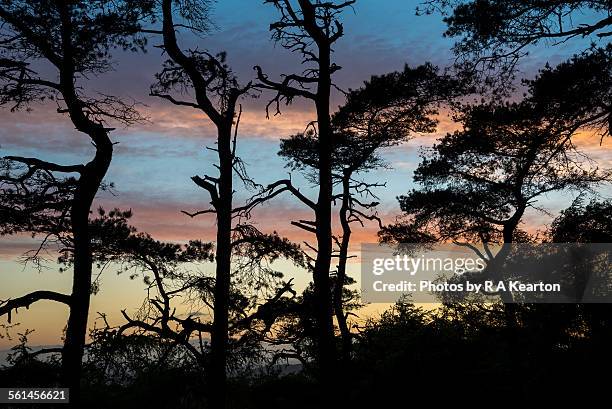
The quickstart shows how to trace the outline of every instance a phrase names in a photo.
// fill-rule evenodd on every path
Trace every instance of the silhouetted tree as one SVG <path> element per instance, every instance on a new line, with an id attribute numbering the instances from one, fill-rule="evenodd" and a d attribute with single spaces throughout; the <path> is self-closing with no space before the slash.
<path id="1" fill-rule="evenodd" d="M 551 241 L 558 243 L 612 243 L 612 204 L 608 201 L 598 201 L 592 200 L 585 205 L 584 198 L 579 197 L 552 222 L 550 229 Z"/>
<path id="2" fill-rule="evenodd" d="M 557 243 L 612 243 L 612 202 L 592 200 L 585 204 L 584 197 L 578 197 L 569 207 L 562 211 L 560 215 L 555 218 L 551 224 L 548 233 L 550 241 Z M 612 309 L 609 304 L 594 303 L 578 305 L 582 313 L 583 319 L 589 332 L 589 337 L 596 347 L 597 351 L 605 349 L 612 337 Z M 601 255 L 603 249 L 598 249 L 594 253 Z"/>
<path id="3" fill-rule="evenodd" d="M 73 287 L 70 295 L 49 291 L 38 291 L 3 302 L 0 313 L 7 314 L 20 307 L 26 307 L 39 300 L 54 300 L 68 305 L 70 310 L 62 356 L 63 383 L 72 388 L 72 399 L 77 402 L 82 360 L 86 334 L 92 279 L 92 253 L 88 220 L 91 205 L 111 162 L 113 147 L 107 122 L 117 122 L 129 125 L 140 119 L 132 104 L 127 104 L 110 95 L 85 93 L 83 86 L 87 78 L 112 69 L 110 50 L 117 47 L 134 51 L 144 48 L 145 40 L 139 35 L 140 19 L 151 10 L 148 1 L 139 3 L 108 1 L 1 1 L 0 6 L 0 103 L 14 110 L 25 108 L 38 101 L 53 100 L 58 104 L 58 114 L 66 114 L 76 129 L 88 137 L 95 149 L 95 155 L 87 164 L 63 165 L 26 157 L 5 157 L 0 178 L 2 234 L 27 232 L 44 236 L 43 247 L 50 239 L 61 236 L 65 253 L 70 253 L 74 261 Z"/>
<path id="4" fill-rule="evenodd" d="M 213 332 L 215 285 L 216 278 L 196 267 L 214 261 L 214 244 L 194 241 L 182 246 L 177 244 L 160 242 L 145 233 L 139 233 L 128 223 L 131 213 L 114 210 L 108 213 L 100 210 L 99 217 L 92 221 L 91 229 L 98 245 L 93 255 L 99 265 L 118 264 L 133 277 L 143 276 L 147 287 L 147 296 L 142 306 L 133 318 L 122 309 L 126 323 L 118 327 L 112 327 L 107 323 L 100 334 L 123 345 L 122 337 L 155 336 L 161 344 L 166 343 L 168 356 L 174 353 L 175 348 L 184 349 L 202 369 L 208 370 L 207 360 L 211 352 L 207 339 Z M 279 317 L 293 304 L 286 294 L 294 294 L 291 282 L 280 282 L 282 275 L 269 266 L 280 257 L 290 258 L 297 263 L 303 262 L 302 253 L 298 247 L 274 234 L 266 236 L 253 230 L 244 242 L 235 244 L 234 256 L 235 269 L 240 272 L 240 278 L 233 274 L 228 302 L 228 316 L 231 347 L 229 357 L 234 360 L 234 369 L 241 363 L 256 360 L 258 350 Z M 180 303 L 188 302 L 187 312 L 180 312 Z"/>
<path id="5" fill-rule="evenodd" d="M 565 115 L 583 123 L 583 129 L 594 132 L 601 137 L 609 135 L 612 125 L 612 44 L 604 47 L 593 47 L 581 53 L 576 55 L 554 67 L 548 65 L 540 71 L 534 80 L 524 81 L 524 85 L 528 86 L 538 104 L 539 108 L 551 112 L 561 112 Z"/>
<path id="6" fill-rule="evenodd" d="M 497 68 L 502 76 L 512 75 L 519 59 L 526 54 L 529 46 L 547 41 L 553 44 L 561 44 L 573 38 L 581 38 L 590 37 L 604 39 L 612 35 L 610 30 L 612 6 L 607 0 L 581 0 L 577 1 L 535 0 L 506 1 L 502 0 L 427 0 L 418 8 L 417 13 L 431 13 L 435 11 L 441 11 L 448 26 L 445 36 L 460 38 L 453 48 L 461 64 L 467 64 L 468 68 L 486 71 Z"/>
<path id="7" fill-rule="evenodd" d="M 401 208 L 405 213 L 404 220 L 381 231 L 382 241 L 451 241 L 467 243 L 509 243 L 531 241 L 531 236 L 520 228 L 527 209 L 541 210 L 537 204 L 546 193 L 565 191 L 586 191 L 610 179 L 610 173 L 598 169 L 572 144 L 571 139 L 583 122 L 561 111 L 543 110 L 534 97 L 515 103 L 489 104 L 464 107 L 458 117 L 464 129 L 446 135 L 430 151 L 423 154 L 423 160 L 415 172 L 415 181 L 422 186 L 399 198 Z M 504 246 L 491 260 L 503 260 L 510 250 L 510 246 Z M 505 301 L 509 301 L 510 294 L 501 294 Z"/>
<path id="8" fill-rule="evenodd" d="M 241 87 L 224 62 L 224 55 L 215 56 L 207 52 L 195 51 L 184 52 L 179 46 L 175 30 L 173 0 L 163 0 L 162 4 L 163 38 L 163 48 L 170 58 L 165 64 L 163 71 L 157 75 L 158 83 L 152 87 L 151 94 L 164 98 L 176 105 L 188 106 L 203 111 L 217 129 L 218 177 L 205 176 L 192 178 L 196 184 L 207 191 L 210 195 L 212 208 L 197 213 L 214 213 L 217 221 L 216 254 L 215 259 L 216 263 L 213 330 L 211 336 L 211 354 L 209 373 L 213 395 L 213 406 L 220 408 L 225 406 L 226 384 L 226 366 L 228 342 L 228 318 L 231 276 L 233 172 L 236 165 L 234 129 L 239 124 L 238 99 L 248 92 L 252 85 Z M 195 95 L 195 102 L 176 101 L 167 91 L 192 88 Z"/>
<path id="9" fill-rule="evenodd" d="M 340 192 L 333 195 L 334 200 L 340 200 L 339 218 L 342 231 L 335 239 L 338 262 L 333 285 L 333 308 L 342 338 L 342 356 L 347 360 L 351 350 L 352 336 L 347 320 L 347 312 L 344 307 L 345 301 L 354 304 L 355 295 L 344 287 L 353 282 L 346 272 L 352 228 L 351 224 L 357 223 L 363 225 L 365 220 L 381 221 L 372 211 L 379 202 L 372 189 L 383 184 L 366 182 L 355 178 L 372 170 L 388 166 L 380 154 L 380 150 L 401 144 L 418 133 L 429 133 L 434 131 L 437 123 L 435 117 L 439 103 L 448 101 L 460 91 L 458 82 L 438 73 L 438 69 L 429 63 L 415 68 L 405 67 L 403 71 L 373 77 L 360 88 L 349 92 L 345 103 L 332 117 L 332 128 L 334 135 L 332 143 L 333 183 L 340 186 Z M 318 183 L 318 139 L 314 131 L 310 130 L 281 141 L 280 155 L 285 157 L 291 167 L 305 173 L 306 178 L 315 184 Z M 369 197 L 372 201 L 366 202 Z"/>
<path id="10" fill-rule="evenodd" d="M 174 22 L 175 16 L 185 19 L 195 26 L 204 26 L 208 1 L 176 3 L 171 0 L 163 0 L 161 4 L 163 48 L 170 58 L 165 62 L 163 70 L 156 76 L 158 82 L 151 87 L 151 95 L 165 99 L 175 105 L 193 108 L 203 112 L 211 121 L 217 130 L 216 147 L 210 149 L 218 153 L 218 162 L 214 165 L 219 171 L 218 176 L 195 176 L 191 179 L 200 187 L 207 191 L 211 199 L 211 208 L 187 214 L 192 217 L 204 214 L 215 214 L 217 227 L 215 246 L 215 275 L 212 294 L 205 297 L 212 302 L 213 320 L 210 328 L 211 346 L 208 375 L 210 381 L 213 406 L 219 408 L 225 407 L 226 391 L 226 367 L 228 358 L 229 336 L 238 330 L 234 327 L 230 328 L 230 313 L 234 313 L 240 300 L 247 303 L 241 306 L 248 311 L 252 306 L 245 296 L 232 289 L 232 262 L 237 272 L 243 275 L 235 280 L 248 280 L 245 276 L 253 272 L 263 260 L 274 260 L 282 254 L 295 256 L 301 253 L 298 247 L 275 235 L 263 234 L 248 222 L 249 208 L 234 206 L 233 176 L 238 176 L 247 188 L 256 188 L 257 184 L 248 177 L 243 163 L 236 153 L 239 122 L 242 110 L 239 100 L 251 94 L 253 87 L 251 83 L 241 86 L 226 62 L 225 52 L 214 55 L 205 51 L 180 49 L 175 30 L 183 24 Z M 188 90 L 194 93 L 194 101 L 179 100 L 172 95 L 177 93 L 186 94 Z M 272 297 L 278 298 L 290 289 L 290 285 L 284 283 L 280 294 Z M 259 272 L 272 273 L 269 268 Z M 163 291 L 158 284 L 158 292 Z"/>
<path id="11" fill-rule="evenodd" d="M 318 367 L 323 378 L 331 376 L 336 358 L 332 312 L 330 268 L 332 256 L 332 168 L 333 134 L 331 119 L 330 98 L 333 86 L 332 75 L 342 68 L 332 62 L 332 47 L 344 34 L 344 28 L 338 17 L 343 10 L 352 6 L 356 0 L 343 1 L 300 0 L 266 0 L 265 3 L 273 5 L 280 14 L 279 20 L 269 25 L 274 37 L 284 48 L 303 55 L 302 62 L 309 67 L 300 74 L 284 75 L 282 82 L 275 82 L 268 77 L 259 66 L 255 67 L 261 88 L 272 90 L 278 94 L 267 106 L 276 105 L 276 112 L 280 113 L 280 104 L 284 102 L 290 104 L 296 97 L 305 98 L 313 102 L 316 109 L 316 120 L 312 126 L 318 140 L 317 152 L 318 162 L 318 196 L 315 202 L 305 197 L 292 185 L 290 180 L 279 181 L 270 188 L 291 192 L 315 213 L 315 221 L 311 223 L 309 229 L 316 233 L 316 257 L 313 274 L 317 329 Z"/>
<path id="12" fill-rule="evenodd" d="M 431 0 L 423 10 L 430 12 L 437 8 L 443 10 L 452 8 L 452 13 L 444 19 L 448 26 L 445 36 L 460 37 L 454 48 L 458 61 L 457 68 L 471 72 L 498 91 L 508 92 L 514 88 L 507 80 L 513 78 L 518 60 L 527 53 L 528 47 L 540 43 L 557 45 L 575 38 L 597 38 L 603 41 L 612 34 L 611 4 L 606 1 L 539 1 L 527 0 L 516 2 L 509 2 L 494 0 Z M 600 45 L 593 40 L 585 50 L 554 68 L 547 66 L 540 74 L 533 91 L 539 100 L 550 105 L 550 109 L 561 109 L 591 119 L 584 124 L 600 131 L 599 135 L 607 135 L 612 128 L 610 96 L 612 92 L 612 84 L 610 80 L 610 45 Z"/>

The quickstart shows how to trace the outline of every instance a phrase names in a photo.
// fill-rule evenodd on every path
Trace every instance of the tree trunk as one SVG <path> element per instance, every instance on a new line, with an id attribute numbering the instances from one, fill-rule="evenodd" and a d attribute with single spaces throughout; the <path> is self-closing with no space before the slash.
<path id="1" fill-rule="evenodd" d="M 89 233 L 89 214 L 92 203 L 112 160 L 113 146 L 106 129 L 99 123 L 91 121 L 83 111 L 83 105 L 78 96 L 75 86 L 75 67 L 72 37 L 74 31 L 69 4 L 60 2 L 59 10 L 62 23 L 61 35 L 63 56 L 59 74 L 61 91 L 70 118 L 77 130 L 88 135 L 96 148 L 95 156 L 86 166 L 79 179 L 71 207 L 71 227 L 74 243 L 74 253 L 73 284 L 69 317 L 67 325 L 64 346 L 62 352 L 62 382 L 71 389 L 71 402 L 78 404 L 80 397 L 80 384 L 91 292 L 92 266 L 92 257 Z"/>
<path id="2" fill-rule="evenodd" d="M 520 221 L 525 211 L 525 207 L 518 207 L 511 219 L 503 226 L 503 247 L 500 253 L 503 253 L 501 259 L 501 263 L 508 257 L 508 253 L 512 250 L 512 246 L 514 241 L 514 237 Z M 504 306 L 505 319 L 508 329 L 515 330 L 518 328 L 518 310 L 517 306 L 514 302 L 512 295 L 509 291 L 504 291 L 501 295 Z"/>
<path id="3" fill-rule="evenodd" d="M 341 358 L 346 363 L 350 358 L 352 343 L 352 337 L 349 329 L 344 311 L 343 300 L 343 290 L 346 283 L 346 270 L 351 233 L 352 233 L 348 219 L 348 215 L 350 204 L 350 174 L 344 173 L 342 181 L 343 194 L 342 205 L 340 211 L 340 221 L 342 228 L 342 239 L 340 245 L 338 269 L 337 270 L 337 281 L 334 287 L 333 301 L 335 314 L 342 340 Z"/>
<path id="4" fill-rule="evenodd" d="M 86 335 L 91 292 L 92 270 L 92 254 L 90 245 L 89 226 L 89 214 L 92 203 L 111 162 L 113 147 L 108 135 L 103 137 L 97 137 L 96 154 L 93 160 L 87 164 L 86 168 L 78 182 L 71 209 L 71 226 L 74 239 L 74 253 L 73 284 L 69 317 L 66 330 L 65 341 L 62 353 L 62 377 L 64 385 L 70 388 L 72 402 L 79 402 L 80 382 Z"/>
<path id="5" fill-rule="evenodd" d="M 213 328 L 211 336 L 211 359 L 209 373 L 212 406 L 216 409 L 222 409 L 226 407 L 227 386 L 226 371 L 228 348 L 228 333 L 230 284 L 231 276 L 231 259 L 232 245 L 231 241 L 232 223 L 232 201 L 233 189 L 232 185 L 233 161 L 231 146 L 231 122 L 230 125 L 219 129 L 218 134 L 218 150 L 220 174 L 219 179 L 219 196 L 218 205 L 215 206 L 217 214 L 216 263 L 216 276 L 214 292 L 214 309 Z"/>
<path id="6" fill-rule="evenodd" d="M 319 80 L 316 103 L 319 139 L 318 151 L 319 157 L 319 188 L 316 212 L 316 228 L 317 252 L 313 277 L 316 307 L 315 311 L 317 323 L 318 363 L 324 383 L 326 377 L 330 376 L 334 366 L 335 358 L 334 331 L 332 315 L 330 271 L 332 247 L 332 220 L 331 216 L 332 198 L 332 171 L 331 166 L 332 144 L 332 133 L 330 117 L 330 94 L 331 90 L 330 47 L 319 46 Z"/>

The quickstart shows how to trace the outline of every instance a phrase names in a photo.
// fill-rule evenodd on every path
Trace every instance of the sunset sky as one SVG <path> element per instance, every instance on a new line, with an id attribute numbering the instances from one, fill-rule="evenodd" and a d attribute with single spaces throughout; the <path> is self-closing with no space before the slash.
<path id="1" fill-rule="evenodd" d="M 211 240 L 214 233 L 213 218 L 190 219 L 179 211 L 207 208 L 208 195 L 189 180 L 192 175 L 214 172 L 211 163 L 214 154 L 203 147 L 213 145 L 214 129 L 201 113 L 189 108 L 179 108 L 148 96 L 149 87 L 163 60 L 158 49 L 150 47 L 148 54 L 116 54 L 116 71 L 86 82 L 87 89 L 134 99 L 144 104 L 141 111 L 149 118 L 149 122 L 113 132 L 112 137 L 118 143 L 107 181 L 116 184 L 115 192 L 100 194 L 98 203 L 106 208 L 117 207 L 134 210 L 133 224 L 159 239 L 178 242 L 196 239 Z M 335 61 L 344 68 L 335 76 L 340 88 L 356 88 L 373 74 L 381 74 L 401 69 L 404 64 L 417 65 L 429 61 L 441 67 L 447 66 L 454 61 L 450 49 L 454 40 L 442 38 L 444 26 L 439 15 L 417 17 L 414 10 L 419 1 L 393 0 L 360 0 L 354 10 L 344 14 L 345 36 L 336 46 Z M 205 38 L 183 35 L 184 44 L 215 52 L 223 50 L 228 51 L 228 61 L 244 84 L 253 78 L 252 66 L 261 65 L 271 78 L 300 70 L 299 56 L 290 53 L 271 41 L 267 26 L 277 17 L 274 8 L 254 0 L 222 0 L 214 9 L 215 29 Z M 34 156 L 64 164 L 86 162 L 93 151 L 88 138 L 74 131 L 69 120 L 56 113 L 54 105 L 35 105 L 32 112 L 0 111 L 0 155 Z M 251 176 L 259 183 L 266 184 L 286 175 L 288 171 L 277 155 L 279 139 L 301 130 L 313 119 L 311 106 L 302 100 L 285 109 L 281 116 L 266 120 L 264 107 L 270 96 L 264 92 L 261 97 L 244 101 L 238 152 L 246 162 Z M 54 263 L 40 273 L 18 262 L 19 255 L 31 247 L 34 243 L 27 237 L 0 237 L 0 300 L 41 288 L 69 292 L 70 273 L 59 274 Z M 387 188 L 379 190 L 382 204 L 378 212 L 389 223 L 398 212 L 396 196 L 411 189 L 412 172 L 418 162 L 418 147 L 431 145 L 435 139 L 454 125 L 443 115 L 440 128 L 435 135 L 419 136 L 405 145 L 387 152 L 386 157 L 392 168 L 371 174 L 368 179 L 387 183 Z M 123 307 L 131 310 L 139 306 L 144 295 L 142 282 L 107 271 L 102 281 L 102 292 L 93 298 L 91 313 L 107 312 L 113 319 Z M 33 345 L 54 344 L 59 341 L 67 313 L 64 306 L 44 301 L 15 316 L 21 324 L 12 334 L 28 328 L 37 329 L 31 338 Z M 261 230 L 278 232 L 300 242 L 309 237 L 289 225 L 291 220 L 309 216 L 309 212 L 288 196 L 283 196 L 257 211 L 255 220 Z M 580 39 L 552 47 L 537 47 L 521 64 L 522 77 L 530 77 L 546 62 L 554 64 L 565 59 L 585 45 L 590 39 Z M 609 143 L 585 137 L 583 145 L 601 165 L 610 167 Z M 362 231 L 356 231 L 354 243 L 375 241 L 376 226 L 372 225 Z M 545 205 L 554 211 L 566 206 L 571 197 L 550 196 Z M 541 226 L 549 220 L 547 216 L 532 214 L 533 225 Z M 303 286 L 310 278 L 302 272 L 295 272 L 297 285 Z M 0 338 L 0 350 L 15 342 Z M 248 195 L 240 188 L 236 202 L 240 202 Z M 334 97 L 334 106 L 343 102 L 339 93 Z M 159 40 L 152 37 L 150 45 L 158 44 Z M 305 193 L 310 188 L 301 181 Z"/>

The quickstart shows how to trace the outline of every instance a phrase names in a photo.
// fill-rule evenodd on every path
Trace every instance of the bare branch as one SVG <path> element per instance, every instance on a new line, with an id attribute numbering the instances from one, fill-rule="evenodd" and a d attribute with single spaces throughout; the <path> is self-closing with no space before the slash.
<path id="1" fill-rule="evenodd" d="M 11 160 L 22 163 L 32 167 L 36 169 L 40 169 L 49 171 L 53 172 L 76 173 L 81 173 L 85 170 L 85 166 L 80 164 L 76 165 L 61 165 L 50 162 L 45 161 L 35 158 L 12 156 L 8 156 L 3 159 Z"/>
<path id="2" fill-rule="evenodd" d="M 216 210 L 214 209 L 208 209 L 206 210 L 197 211 L 192 213 L 183 210 L 183 211 L 180 212 L 182 213 L 192 218 L 193 218 L 200 215 L 207 214 L 211 214 L 216 213 Z"/>
<path id="3" fill-rule="evenodd" d="M 8 315 L 8 322 L 11 323 L 12 317 L 12 311 L 22 307 L 29 308 L 30 305 L 38 301 L 45 300 L 54 301 L 70 305 L 71 301 L 71 296 L 52 291 L 39 290 L 18 298 L 0 301 L 0 316 Z"/>
<path id="4" fill-rule="evenodd" d="M 149 96 L 153 96 L 168 100 L 169 101 L 173 104 L 175 105 L 182 106 L 186 106 L 194 108 L 200 110 L 201 108 L 198 104 L 190 102 L 185 101 L 177 100 L 173 97 L 170 95 L 166 94 L 162 94 L 155 92 L 151 91 Z"/>

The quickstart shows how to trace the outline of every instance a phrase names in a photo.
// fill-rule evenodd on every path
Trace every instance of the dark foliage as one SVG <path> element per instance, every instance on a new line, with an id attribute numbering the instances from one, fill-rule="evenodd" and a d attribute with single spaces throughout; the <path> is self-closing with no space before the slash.
<path id="1" fill-rule="evenodd" d="M 513 77 L 518 60 L 529 52 L 529 47 L 538 43 L 555 45 L 564 43 L 574 38 L 589 38 L 595 41 L 599 39 L 604 40 L 611 35 L 610 28 L 612 23 L 610 2 L 603 0 L 566 1 L 546 0 L 525 0 L 515 1 L 493 0 L 427 0 L 418 7 L 417 12 L 429 14 L 437 11 L 441 12 L 448 27 L 445 36 L 458 37 L 454 50 L 461 68 L 482 74 L 481 78 L 492 84 L 508 86 L 507 79 Z"/>
<path id="2" fill-rule="evenodd" d="M 584 199 L 580 197 L 568 208 L 564 210 L 553 222 L 550 229 L 551 242 L 562 243 L 612 243 L 612 204 L 608 201 L 599 201 L 593 200 L 585 204 Z"/>
<path id="3" fill-rule="evenodd" d="M 542 69 L 534 80 L 523 81 L 536 102 L 539 109 L 543 110 L 549 114 L 560 114 L 575 121 L 588 131 L 592 131 L 601 137 L 609 135 L 612 127 L 611 117 L 612 97 L 612 44 L 604 47 L 593 47 L 554 67 L 548 65 Z"/>
<path id="4" fill-rule="evenodd" d="M 424 151 L 422 161 L 415 172 L 415 180 L 423 187 L 399 198 L 400 204 L 408 219 L 399 225 L 392 226 L 382 233 L 383 238 L 393 240 L 392 235 L 397 234 L 404 240 L 415 234 L 415 238 L 433 236 L 440 240 L 464 240 L 470 242 L 508 242 L 525 240 L 518 229 L 525 211 L 529 208 L 538 209 L 537 202 L 541 195 L 556 191 L 584 191 L 609 179 L 609 172 L 597 169 L 571 142 L 572 137 L 582 124 L 575 114 L 553 109 L 533 95 L 519 103 L 491 104 L 465 107 L 459 117 L 464 129 L 447 135 L 429 151 Z"/>
<path id="5" fill-rule="evenodd" d="M 334 133 L 332 155 L 332 167 L 338 176 L 347 170 L 354 174 L 378 168 L 385 165 L 379 153 L 383 149 L 398 145 L 416 135 L 433 132 L 437 123 L 436 118 L 438 106 L 465 92 L 458 81 L 439 73 L 437 68 L 428 63 L 414 68 L 407 66 L 401 71 L 373 77 L 360 88 L 349 92 L 346 96 L 346 101 L 332 117 L 332 127 Z M 303 133 L 297 134 L 281 141 L 280 155 L 286 159 L 293 169 L 304 170 L 311 180 L 316 183 L 318 164 L 317 148 L 318 140 L 315 130 L 310 129 Z"/>

